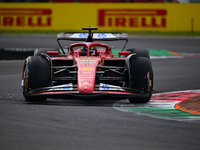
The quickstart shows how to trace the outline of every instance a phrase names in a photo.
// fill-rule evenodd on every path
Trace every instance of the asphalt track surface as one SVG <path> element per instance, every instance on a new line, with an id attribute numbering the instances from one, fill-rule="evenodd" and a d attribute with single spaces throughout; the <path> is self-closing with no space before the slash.
<path id="1" fill-rule="evenodd" d="M 20 86 L 21 82 L 21 76 L 23 61 L 0 61 L 0 149 L 3 150 L 54 150 L 86 150 L 90 149 L 97 150 L 150 150 L 200 150 L 200 130 L 199 123 L 160 119 L 137 114 L 118 111 L 112 107 L 118 100 L 92 100 L 88 101 L 82 100 L 72 100 L 50 99 L 45 103 L 29 103 L 25 101 L 22 95 L 22 91 Z M 200 89 L 200 57 L 172 59 L 152 59 L 154 71 L 155 84 L 154 93 L 176 91 L 194 89 Z M 166 49 L 178 52 L 191 52 L 200 53 L 200 39 L 193 37 L 189 38 L 183 37 L 176 37 L 172 38 L 166 37 L 133 37 L 129 39 L 129 46 L 135 45 L 135 47 L 146 48 Z M 0 36 L 0 47 L 30 48 L 43 47 L 57 47 L 54 36 L 42 36 Z"/>

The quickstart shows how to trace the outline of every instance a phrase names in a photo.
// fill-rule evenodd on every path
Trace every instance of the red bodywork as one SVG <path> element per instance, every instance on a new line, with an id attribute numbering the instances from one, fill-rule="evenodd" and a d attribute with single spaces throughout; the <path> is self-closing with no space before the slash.
<path id="1" fill-rule="evenodd" d="M 76 43 L 71 45 L 69 49 L 69 55 L 66 55 L 62 57 L 57 57 L 54 55 L 59 55 L 59 53 L 50 51 L 47 53 L 50 57 L 52 55 L 55 57 L 51 57 L 52 61 L 57 60 L 73 60 L 77 67 L 78 74 L 77 78 L 77 82 L 78 90 L 76 91 L 62 91 L 64 90 L 58 91 L 45 92 L 37 93 L 38 94 L 59 94 L 70 93 L 74 94 L 78 93 L 87 94 L 95 94 L 99 93 L 100 94 L 104 93 L 113 94 L 135 94 L 130 92 L 114 91 L 95 91 L 94 89 L 96 76 L 97 66 L 100 65 L 104 66 L 104 61 L 107 60 L 124 60 L 127 58 L 125 57 L 114 57 L 114 56 L 111 50 L 108 45 L 102 43 L 98 43 L 94 42 L 95 43 Z M 84 46 L 86 47 L 88 51 L 87 56 L 81 56 L 81 51 L 80 49 L 76 50 L 73 50 L 73 48 L 79 46 Z M 95 47 L 98 46 L 106 48 L 104 49 L 98 49 L 95 55 L 96 56 L 91 56 L 89 52 L 91 48 L 91 47 Z M 120 52 L 119 54 L 120 56 L 124 55 L 126 56 L 130 54 L 130 52 Z"/>
<path id="2" fill-rule="evenodd" d="M 68 94 L 67 95 L 79 96 L 83 97 L 84 96 L 90 96 L 109 95 L 126 97 L 130 97 L 132 95 L 140 95 L 138 94 L 120 89 L 121 90 L 109 90 L 105 88 L 105 90 L 95 90 L 96 75 L 98 67 L 97 68 L 98 65 L 103 66 L 104 66 L 104 61 L 107 60 L 126 60 L 126 57 L 114 57 L 114 56 L 111 50 L 108 45 L 101 43 L 95 43 L 97 42 L 90 43 L 84 42 L 86 43 L 78 43 L 72 44 L 69 48 L 69 55 L 65 55 L 61 57 L 60 57 L 58 52 L 50 51 L 46 52 L 51 58 L 52 61 L 56 61 L 54 60 L 61 61 L 66 61 L 73 60 L 74 64 L 77 68 L 77 90 L 68 90 L 70 89 L 65 90 L 65 88 L 59 88 L 55 90 L 44 90 L 36 92 L 34 92 L 34 95 L 45 95 L 49 96 L 62 95 Z M 83 56 L 81 55 L 81 51 L 80 49 L 74 50 L 74 48 L 80 46 L 84 46 L 86 47 L 88 51 L 87 56 Z M 103 47 L 99 49 L 98 48 L 95 55 L 93 57 L 89 52 L 92 46 L 93 47 L 98 47 Z M 126 56 L 130 54 L 130 52 L 119 52 L 119 56 Z"/>
<path id="3" fill-rule="evenodd" d="M 42 54 L 42 57 L 44 57 L 49 61 L 50 67 L 50 75 L 51 77 L 50 86 L 46 87 L 43 87 L 31 90 L 27 93 L 24 93 L 28 96 L 39 96 L 43 95 L 49 97 L 61 97 L 68 98 L 68 96 L 79 96 L 88 98 L 88 96 L 92 97 L 101 96 L 110 96 L 118 98 L 143 97 L 148 97 L 150 93 L 142 93 L 141 91 L 132 88 L 130 82 L 131 82 L 130 67 L 129 58 L 135 55 L 128 51 L 124 52 L 122 51 L 118 53 L 118 57 L 114 56 L 111 49 L 107 44 L 94 42 L 93 38 L 97 40 L 106 40 L 110 41 L 115 40 L 127 40 L 127 35 L 123 33 L 117 33 L 113 34 L 109 33 L 95 33 L 94 35 L 90 32 L 95 28 L 86 28 L 89 32 L 89 34 L 81 33 L 77 33 L 73 34 L 69 33 L 62 33 L 58 34 L 58 40 L 86 40 L 86 42 L 75 43 L 70 45 L 66 53 L 62 48 L 59 42 L 58 43 L 61 49 L 63 54 L 58 51 L 48 51 L 47 54 Z M 85 39 L 85 35 L 87 35 L 87 39 Z"/>

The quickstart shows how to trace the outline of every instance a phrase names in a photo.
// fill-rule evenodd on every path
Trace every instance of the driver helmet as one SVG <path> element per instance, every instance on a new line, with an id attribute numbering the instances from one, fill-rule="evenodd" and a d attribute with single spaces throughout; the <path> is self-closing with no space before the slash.
<path id="1" fill-rule="evenodd" d="M 87 47 L 83 46 L 81 48 L 81 55 L 85 56 L 86 54 L 87 56 L 88 51 Z M 92 53 L 94 53 L 95 55 L 96 51 L 97 51 L 95 46 L 92 46 L 89 51 L 91 56 Z"/>
<path id="2" fill-rule="evenodd" d="M 87 55 L 88 50 L 87 47 L 83 46 L 81 48 L 81 54 L 83 55 Z"/>
<path id="3" fill-rule="evenodd" d="M 95 46 L 92 46 L 90 49 L 90 55 L 91 55 L 95 56 L 97 52 L 97 50 Z"/>

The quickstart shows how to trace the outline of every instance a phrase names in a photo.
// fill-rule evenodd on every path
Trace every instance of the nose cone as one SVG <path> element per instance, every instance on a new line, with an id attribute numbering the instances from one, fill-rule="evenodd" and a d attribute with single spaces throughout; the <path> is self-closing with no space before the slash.
<path id="1" fill-rule="evenodd" d="M 96 77 L 96 70 L 98 63 L 99 65 L 100 59 L 100 58 L 81 57 L 76 59 L 77 63 L 78 71 L 78 91 L 81 93 L 92 93 L 94 90 L 95 81 Z"/>

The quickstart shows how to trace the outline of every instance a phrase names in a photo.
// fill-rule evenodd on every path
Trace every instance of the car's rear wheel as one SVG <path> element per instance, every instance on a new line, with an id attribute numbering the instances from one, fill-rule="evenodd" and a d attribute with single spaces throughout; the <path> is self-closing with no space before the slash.
<path id="1" fill-rule="evenodd" d="M 30 91 L 35 89 L 49 86 L 50 82 L 50 66 L 48 60 L 45 58 L 44 58 L 37 56 L 29 56 L 25 61 L 24 65 L 22 78 L 23 86 L 23 94 L 26 100 L 29 101 L 46 101 L 47 97 L 45 96 L 33 96 L 29 95 L 29 93 Z"/>
<path id="2" fill-rule="evenodd" d="M 58 51 L 59 53 L 59 49 L 55 48 L 37 48 L 34 53 L 34 56 L 42 56 L 42 53 L 47 54 L 48 51 Z"/>
<path id="3" fill-rule="evenodd" d="M 148 92 L 148 96 L 147 97 L 135 98 L 136 97 L 129 98 L 129 101 L 132 103 L 147 103 L 151 98 L 153 90 L 153 71 L 151 62 L 149 58 L 147 57 L 139 57 L 135 56 L 137 57 L 133 57 L 129 60 L 130 62 L 130 80 L 130 84 L 129 82 L 131 88 L 135 89 L 142 92 L 144 95 L 144 93 L 147 94 Z"/>

